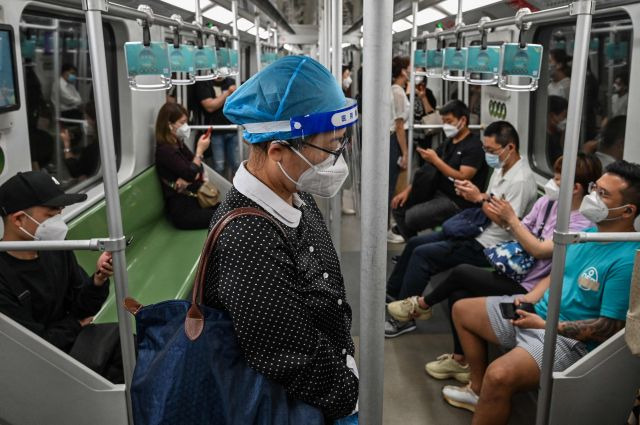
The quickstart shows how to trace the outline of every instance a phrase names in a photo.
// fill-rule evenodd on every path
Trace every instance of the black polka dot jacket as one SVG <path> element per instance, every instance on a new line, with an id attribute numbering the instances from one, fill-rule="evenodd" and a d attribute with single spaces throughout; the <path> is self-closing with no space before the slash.
<path id="1" fill-rule="evenodd" d="M 320 408 L 328 419 L 336 419 L 352 414 L 358 399 L 358 379 L 346 365 L 346 355 L 354 356 L 354 347 L 350 332 L 352 317 L 351 309 L 345 298 L 345 289 L 338 258 L 322 216 L 312 196 L 300 192 L 302 217 L 297 228 L 281 225 L 287 234 L 286 242 L 274 225 L 263 218 L 253 216 L 237 218 L 225 228 L 213 253 L 206 276 L 205 305 L 225 310 L 230 314 L 240 346 L 250 366 L 283 385 L 290 396 Z M 233 187 L 212 218 L 212 226 L 222 216 L 235 208 L 248 207 L 262 208 Z"/>

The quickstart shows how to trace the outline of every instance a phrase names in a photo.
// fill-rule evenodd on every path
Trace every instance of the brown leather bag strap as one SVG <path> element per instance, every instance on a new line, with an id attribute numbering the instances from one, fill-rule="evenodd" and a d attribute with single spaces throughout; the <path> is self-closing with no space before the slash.
<path id="1" fill-rule="evenodd" d="M 225 227 L 233 220 L 239 217 L 246 216 L 255 216 L 262 217 L 270 221 L 278 230 L 286 240 L 286 233 L 279 223 L 271 216 L 265 212 L 256 208 L 250 207 L 243 207 L 231 211 L 218 220 L 210 232 L 206 240 L 201 253 L 194 284 L 192 295 L 192 304 L 188 312 L 185 321 L 185 330 L 187 335 L 191 340 L 195 340 L 201 333 L 204 326 L 203 316 L 198 306 L 202 302 L 206 276 L 205 273 L 209 264 L 210 257 L 221 234 Z"/>

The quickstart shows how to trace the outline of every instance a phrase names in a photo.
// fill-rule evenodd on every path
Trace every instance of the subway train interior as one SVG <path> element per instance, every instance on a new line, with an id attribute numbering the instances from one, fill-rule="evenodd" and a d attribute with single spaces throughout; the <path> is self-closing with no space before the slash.
<path id="1" fill-rule="evenodd" d="M 386 333 L 392 320 L 384 302 L 386 282 L 409 243 L 395 230 L 390 200 L 405 192 L 426 159 L 426 152 L 438 152 L 447 142 L 445 115 L 437 111 L 457 99 L 466 105 L 466 124 L 479 141 L 492 123 L 507 121 L 518 131 L 520 160 L 530 169 L 537 197 L 543 196 L 547 182 L 559 174 L 558 157 L 578 159 L 578 152 L 590 153 L 605 165 L 619 159 L 640 164 L 640 122 L 625 117 L 640 116 L 640 81 L 630 77 L 640 72 L 640 1 L 619 0 L 213 0 L 0 0 L 0 185 L 20 172 L 41 171 L 53 177 L 65 192 L 86 194 L 86 200 L 65 207 L 61 214 L 69 229 L 65 242 L 34 242 L 30 249 L 52 250 L 73 249 L 79 264 L 88 272 L 95 268 L 100 251 L 113 251 L 114 275 L 107 300 L 93 319 L 95 323 L 119 323 L 125 384 L 115 384 L 0 312 L 0 425 L 88 424 L 121 425 L 134 423 L 129 391 L 135 363 L 134 322 L 122 303 L 127 295 L 146 305 L 173 299 L 189 299 L 207 229 L 181 230 L 168 218 L 163 200 L 164 181 L 156 174 L 156 119 L 165 102 L 176 102 L 189 111 L 186 145 L 196 152 L 199 136 L 208 130 L 231 138 L 236 157 L 212 148 L 203 153 L 204 171 L 223 197 L 231 189 L 237 165 L 250 155 L 241 124 L 204 122 L 196 112 L 202 99 L 195 89 L 201 81 L 224 81 L 216 96 L 241 85 L 284 56 L 306 55 L 330 69 L 347 98 L 357 99 L 359 119 L 345 155 L 350 171 L 342 189 L 333 198 L 316 198 L 337 252 L 353 319 L 351 330 L 360 377 L 359 418 L 361 424 L 472 424 L 473 412 L 451 406 L 443 396 L 443 386 L 459 384 L 455 379 L 434 379 L 424 365 L 452 352 L 452 324 L 448 302 L 433 307 L 431 320 L 416 320 L 411 332 Z M 630 352 L 623 328 L 563 371 L 551 371 L 555 340 L 545 338 L 539 388 L 517 393 L 510 402 L 509 424 L 637 424 L 640 383 L 640 360 Z M 564 262 L 568 244 L 588 241 L 581 232 L 572 243 L 560 237 L 567 232 L 570 196 L 561 183 L 553 258 L 547 329 L 559 306 Z M 404 125 L 405 151 L 394 150 L 393 92 L 401 79 L 408 111 Z M 29 245 L 0 241 L 0 252 L 28 250 Z M 561 162 L 563 181 L 576 173 L 575 160 Z M 437 287 L 448 279 L 448 271 L 433 274 L 429 288 Z M 506 350 L 489 343 L 489 359 L 500 358 Z M 611 240 L 639 241 L 637 232 L 614 236 Z M 439 232 L 440 224 L 417 230 L 421 236 Z M 398 172 L 387 197 L 388 168 Z M 211 54 L 198 63 L 198 52 Z M 636 274 L 627 285 L 640 285 Z"/>

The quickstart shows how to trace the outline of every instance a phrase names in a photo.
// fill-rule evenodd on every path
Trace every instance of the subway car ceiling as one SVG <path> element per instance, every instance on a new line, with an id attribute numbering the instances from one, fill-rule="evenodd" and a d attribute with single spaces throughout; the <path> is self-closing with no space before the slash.
<path id="1" fill-rule="evenodd" d="M 126 64 L 121 46 L 126 42 L 140 40 L 143 32 L 134 20 L 105 16 L 105 49 L 109 70 L 112 111 L 120 184 L 134 177 L 151 164 L 153 156 L 153 126 L 157 110 L 164 100 L 162 93 L 135 93 L 127 88 Z M 537 130 L 546 127 L 548 75 L 542 71 L 539 90 L 531 93 L 504 92 L 495 87 L 481 87 L 429 78 L 428 83 L 443 105 L 461 87 L 460 97 L 467 102 L 476 103 L 477 124 L 487 124 L 500 117 L 491 105 L 509 109 L 504 118 L 516 124 L 521 136 L 522 150 L 543 183 L 552 168 L 546 159 L 544 133 Z M 65 49 L 56 63 L 51 56 L 38 49 L 34 60 L 27 64 L 20 43 L 16 41 L 16 53 L 18 61 L 18 80 L 23 101 L 33 72 L 38 76 L 45 100 L 50 100 L 52 84 L 59 70 L 54 69 L 68 60 L 78 64 L 90 76 L 89 56 L 80 57 L 77 49 L 65 40 L 84 34 L 84 18 L 81 11 L 43 3 L 18 0 L 1 0 L 4 22 L 21 22 L 19 35 L 35 30 L 28 25 L 50 26 L 52 19 L 58 19 L 64 32 L 59 44 Z M 608 31 L 616 27 L 617 40 L 627 41 L 628 52 L 625 64 L 618 63 L 609 68 L 602 49 L 593 51 L 590 57 L 591 65 L 599 83 L 598 96 L 603 106 L 603 117 L 608 115 L 613 79 L 621 73 L 629 76 L 634 61 L 631 25 L 638 13 L 638 4 L 614 9 L 611 15 L 594 17 L 594 37 L 605 43 Z M 280 0 L 274 3 L 280 15 L 290 23 L 293 34 L 278 25 L 277 32 L 280 52 L 291 49 L 297 53 L 317 54 L 312 43 L 288 44 L 287 40 L 313 39 L 314 31 L 317 43 L 318 1 Z M 3 133 L 0 140 L 6 159 L 0 181 L 18 171 L 33 167 L 38 150 L 34 144 L 30 150 L 24 149 L 24 139 L 31 139 L 32 134 L 27 135 L 28 121 L 24 100 L 20 110 L 0 115 L 0 120 L 11 120 L 11 131 Z M 438 1 L 419 1 L 416 19 L 419 35 L 426 31 L 433 32 L 437 27 L 450 28 L 454 25 L 457 0 Z M 241 72 L 243 82 L 255 72 L 255 20 L 252 2 L 239 1 L 239 28 L 241 54 L 244 62 Z M 362 57 L 361 42 L 362 3 L 348 0 L 344 4 L 344 63 L 348 63 L 354 58 L 353 66 L 357 67 Z M 493 20 L 513 15 L 521 4 L 499 0 L 463 0 L 463 22 L 474 25 L 483 16 Z M 557 46 L 556 35 L 560 32 L 568 37 L 565 49 L 570 55 L 573 26 L 572 18 L 567 17 L 553 22 L 538 24 L 525 34 L 526 41 L 544 44 L 546 50 Z M 412 0 L 401 0 L 394 4 L 394 54 L 409 54 Z M 121 4 L 134 8 L 143 3 L 148 3 L 156 14 L 164 16 L 180 15 L 184 22 L 192 22 L 195 16 L 193 2 L 178 0 L 149 2 L 122 0 Z M 230 30 L 229 1 L 212 2 L 200 0 L 205 22 L 222 30 Z M 91 203 L 100 198 L 103 192 L 97 175 L 69 188 L 78 191 L 88 191 Z M 495 29 L 489 36 L 491 42 L 515 41 L 517 30 L 511 27 Z M 276 15 L 259 12 L 261 41 L 268 41 L 267 28 L 275 30 Z M 151 28 L 153 40 L 170 40 L 172 35 L 169 29 L 156 25 Z M 625 146 L 625 158 L 632 160 L 640 158 L 640 148 L 628 142 Z M 568 1 L 530 1 L 532 9 L 568 4 Z M 597 9 L 626 5 L 630 2 L 602 0 L 597 2 Z M 89 79 L 78 85 L 84 99 L 90 99 L 92 90 Z M 634 81 L 630 81 L 629 114 L 636 110 Z M 471 31 L 464 36 L 465 45 L 476 42 L 480 36 Z M 637 124 L 631 121 L 626 124 L 630 135 L 636 132 Z M 183 38 L 193 42 L 193 34 L 183 30 Z M 73 216 L 83 207 L 78 206 L 75 213 L 71 207 L 68 212 Z M 547 68 L 546 54 L 541 65 L 543 70 Z M 52 128 L 47 128 L 50 135 L 55 133 Z M 62 6 L 71 0 L 61 0 Z"/>

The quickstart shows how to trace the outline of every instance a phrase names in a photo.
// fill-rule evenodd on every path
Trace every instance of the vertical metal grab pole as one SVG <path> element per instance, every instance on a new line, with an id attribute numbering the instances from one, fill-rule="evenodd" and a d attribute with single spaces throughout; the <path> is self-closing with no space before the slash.
<path id="1" fill-rule="evenodd" d="M 393 0 L 364 0 L 364 34 L 363 114 L 362 161 L 362 194 L 360 288 L 360 414 L 360 423 L 368 425 L 381 425 L 383 408 L 384 360 L 384 306 L 387 251 L 386 232 L 388 213 L 387 199 L 389 164 L 391 92 L 391 71 Z"/>
<path id="2" fill-rule="evenodd" d="M 332 6 L 331 11 L 332 17 L 331 21 L 332 55 L 331 66 L 333 74 L 336 79 L 339 86 L 342 87 L 342 27 L 343 15 L 342 17 L 343 7 L 342 0 L 332 0 Z M 341 258 L 341 230 L 342 218 L 341 214 L 342 208 L 342 190 L 330 200 L 330 233 L 339 258 Z"/>
<path id="3" fill-rule="evenodd" d="M 257 7 L 255 11 L 254 25 L 256 29 L 255 41 L 256 47 L 257 72 L 260 72 L 261 68 L 261 42 L 259 30 L 260 30 L 260 18 Z"/>
<path id="4" fill-rule="evenodd" d="M 102 13 L 107 11 L 108 3 L 104 0 L 83 0 L 83 8 L 86 13 L 86 20 L 93 81 L 93 87 L 96 107 L 100 154 L 102 159 L 103 179 L 105 191 L 107 219 L 109 237 L 113 239 L 124 238 L 118 187 L 115 147 L 112 129 L 111 104 L 109 95 L 107 70 L 102 22 Z M 136 360 L 134 347 L 132 323 L 130 315 L 123 307 L 123 301 L 128 292 L 128 285 L 125 252 L 124 247 L 113 252 L 114 284 L 125 381 L 126 387 L 126 395 L 129 423 L 133 424 L 130 395 L 131 379 Z"/>
<path id="5" fill-rule="evenodd" d="M 414 125 L 415 117 L 414 113 L 415 107 L 415 55 L 417 42 L 413 40 L 417 35 L 417 30 L 416 17 L 418 10 L 418 1 L 414 0 L 412 4 L 412 21 L 413 23 L 411 35 L 412 39 L 410 42 L 410 85 L 410 110 L 408 126 L 407 151 L 407 183 L 411 185 L 412 175 L 412 167 L 414 144 Z"/>
<path id="6" fill-rule="evenodd" d="M 580 0 L 572 4 L 572 14 L 577 15 L 576 34 L 574 49 L 566 133 L 565 137 L 561 175 L 561 190 L 556 228 L 555 233 L 568 233 L 572 196 L 572 189 L 575 176 L 577 153 L 579 145 L 582 112 L 592 17 L 592 9 L 596 1 L 586 0 Z M 561 298 L 566 255 L 567 244 L 560 241 L 554 240 L 554 247 L 552 261 L 551 282 L 545 331 L 543 360 L 540 378 L 540 389 L 537 406 L 536 425 L 546 425 L 549 420 L 549 411 L 552 393 L 552 376 Z"/>
<path id="7" fill-rule="evenodd" d="M 236 89 L 240 86 L 241 82 L 242 64 L 242 55 L 240 51 L 239 32 L 237 24 L 238 16 L 238 0 L 232 0 L 231 4 L 233 17 L 232 22 L 232 35 L 236 37 L 233 41 L 233 48 L 237 51 L 238 55 L 238 72 L 235 77 Z M 237 131 L 238 154 L 241 163 L 244 159 L 244 151 L 243 136 L 242 129 L 239 127 Z"/>

